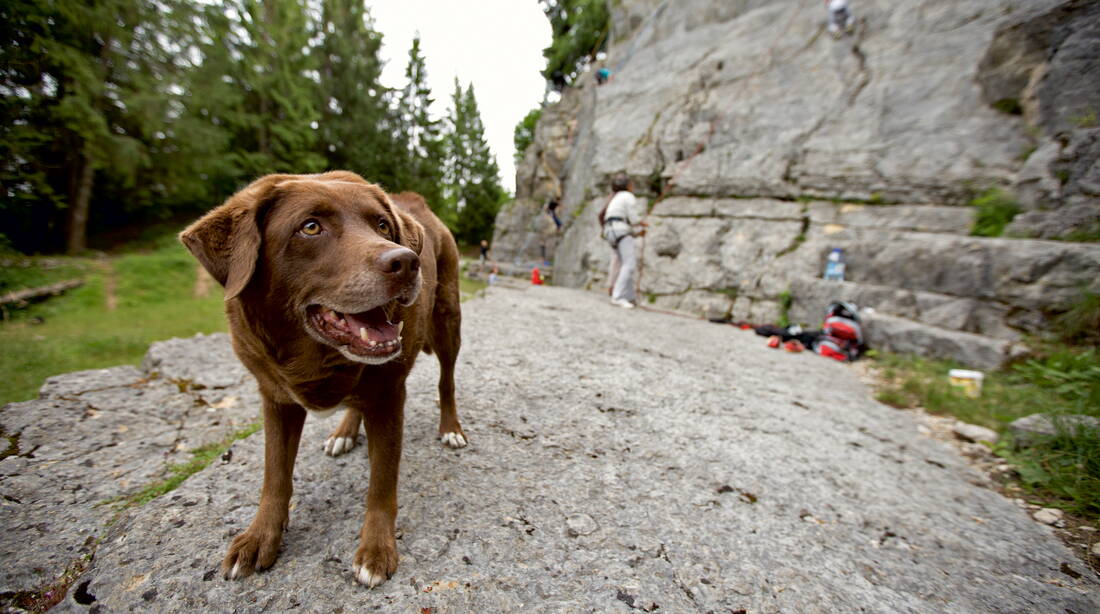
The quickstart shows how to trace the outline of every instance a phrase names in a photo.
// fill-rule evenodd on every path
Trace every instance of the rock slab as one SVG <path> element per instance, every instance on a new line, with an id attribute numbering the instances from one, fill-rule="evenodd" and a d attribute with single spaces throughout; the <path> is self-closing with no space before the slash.
<path id="1" fill-rule="evenodd" d="M 363 610 L 457 612 L 704 612 L 708 611 L 942 613 L 1057 611 L 1092 612 L 1100 608 L 1096 580 L 1054 536 L 1001 495 L 974 485 L 976 474 L 946 445 L 919 435 L 913 417 L 875 402 L 849 367 L 806 353 L 796 355 L 768 349 L 748 330 L 610 306 L 602 295 L 554 287 L 495 288 L 464 306 L 464 344 L 457 371 L 459 409 L 472 446 L 449 451 L 436 441 L 435 361 L 424 355 L 410 377 L 397 525 L 400 566 L 392 579 L 371 591 L 355 583 L 351 571 L 368 471 L 365 446 L 337 459 L 323 455 L 322 441 L 337 422 L 308 419 L 296 471 L 290 526 L 275 567 L 239 582 L 223 581 L 218 568 L 227 544 L 253 517 L 262 475 L 262 433 L 236 443 L 229 461 L 215 464 L 113 525 L 88 570 L 57 612 L 347 612 Z"/>
<path id="2" fill-rule="evenodd" d="M 5 604 L 4 594 L 35 590 L 54 581 L 70 564 L 91 553 L 116 509 L 104 503 L 136 493 L 170 474 L 170 465 L 190 461 L 192 449 L 215 442 L 258 419 L 258 395 L 254 381 L 234 357 L 226 334 L 216 334 L 156 343 L 148 350 L 143 370 L 128 366 L 72 373 L 49 378 L 42 387 L 37 400 L 10 404 L 0 409 L 0 431 L 18 438 L 18 451 L 0 461 L 0 562 L 0 612 Z"/>

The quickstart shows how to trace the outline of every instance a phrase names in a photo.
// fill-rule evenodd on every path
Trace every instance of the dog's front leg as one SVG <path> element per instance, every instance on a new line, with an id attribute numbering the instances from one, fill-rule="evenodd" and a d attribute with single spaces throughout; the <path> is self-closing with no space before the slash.
<path id="1" fill-rule="evenodd" d="M 398 561 L 395 538 L 395 521 L 397 509 L 397 484 L 403 432 L 403 412 L 405 397 L 404 377 L 399 377 L 392 389 L 379 392 L 377 397 L 361 406 L 368 437 L 368 452 L 370 464 L 370 479 L 366 501 L 366 511 L 360 534 L 360 545 L 355 555 L 354 570 L 356 580 L 372 588 L 389 578 L 397 568 Z"/>
<path id="2" fill-rule="evenodd" d="M 277 404 L 265 396 L 263 406 L 265 441 L 265 459 L 264 476 L 258 511 L 249 528 L 234 538 L 222 563 L 223 573 L 228 580 L 245 577 L 256 571 L 268 568 L 275 562 L 283 533 L 289 518 L 289 503 L 293 492 L 292 479 L 294 465 L 306 413 L 300 406 L 291 404 Z"/>

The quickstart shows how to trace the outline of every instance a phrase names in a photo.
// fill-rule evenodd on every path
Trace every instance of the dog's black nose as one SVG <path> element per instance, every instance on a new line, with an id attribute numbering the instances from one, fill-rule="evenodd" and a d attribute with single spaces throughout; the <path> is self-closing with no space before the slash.
<path id="1" fill-rule="evenodd" d="M 379 259 L 378 264 L 380 271 L 386 274 L 403 275 L 407 275 L 414 274 L 419 268 L 419 259 L 416 253 L 407 248 L 399 247 L 388 251 L 382 254 Z"/>

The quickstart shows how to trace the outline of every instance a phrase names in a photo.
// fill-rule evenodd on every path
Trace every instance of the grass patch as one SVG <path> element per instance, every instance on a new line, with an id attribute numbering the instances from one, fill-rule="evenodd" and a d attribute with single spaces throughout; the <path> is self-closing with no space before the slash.
<path id="1" fill-rule="evenodd" d="M 1038 412 L 1054 415 L 1081 414 L 1100 418 L 1100 348 L 1062 347 L 1045 349 L 1034 358 L 985 375 L 982 397 L 975 399 L 968 398 L 948 383 L 947 372 L 956 364 L 914 357 L 883 354 L 876 360 L 883 380 L 875 398 L 894 407 L 922 407 L 934 414 L 949 415 L 1005 433 L 1010 421 Z M 1024 487 L 1038 496 L 1051 498 L 1047 505 L 1058 506 L 1093 520 L 1100 519 L 1100 431 L 1067 429 L 1055 436 L 1018 450 L 1008 436 L 993 449 L 1016 467 Z"/>
<path id="2" fill-rule="evenodd" d="M 1055 317 L 1054 326 L 1062 340 L 1069 343 L 1084 345 L 1100 346 L 1100 293 L 1083 288 L 1077 300 L 1071 305 L 1067 311 Z"/>
<path id="3" fill-rule="evenodd" d="M 84 278 L 94 266 L 94 262 L 87 259 L 63 257 L 33 258 L 19 256 L 15 257 L 0 257 L 0 295 L 19 290 L 43 286 L 71 279 Z M 10 315 L 15 316 L 20 312 L 14 308 Z"/>
<path id="4" fill-rule="evenodd" d="M 484 295 L 484 291 L 488 286 L 488 282 L 476 279 L 472 279 L 463 275 L 459 277 L 460 301 L 463 302 L 476 297 Z"/>
<path id="5" fill-rule="evenodd" d="M 1072 231 L 1063 237 L 1060 240 L 1075 242 L 1100 242 L 1100 223 L 1093 223 Z"/>
<path id="6" fill-rule="evenodd" d="M 19 453 L 19 444 L 20 434 L 9 435 L 0 428 L 0 460 Z"/>
<path id="7" fill-rule="evenodd" d="M 970 232 L 971 236 L 997 237 L 1002 236 L 1005 228 L 1020 211 L 1020 207 L 1011 196 L 996 188 L 988 190 L 972 200 L 970 204 L 978 209 L 975 220 Z"/>
<path id="8" fill-rule="evenodd" d="M 59 373 L 140 363 L 151 342 L 173 337 L 183 337 L 226 330 L 221 289 L 215 281 L 205 297 L 194 297 L 197 264 L 190 254 L 169 235 L 153 242 L 150 250 L 87 258 L 23 258 L 6 261 L 0 269 L 0 277 L 14 289 L 75 277 L 83 278 L 86 284 L 63 295 L 10 313 L 12 317 L 0 324 L 0 345 L 8 350 L 0 354 L 0 405 L 34 398 L 44 379 Z"/>
<path id="9" fill-rule="evenodd" d="M 779 327 L 784 328 L 790 326 L 789 311 L 793 303 L 793 297 L 789 289 L 783 291 L 778 295 L 779 311 L 779 316 L 777 324 Z"/>
<path id="10" fill-rule="evenodd" d="M 103 504 L 112 505 L 120 512 L 129 508 L 143 505 L 162 495 L 172 491 L 188 478 L 205 468 L 216 459 L 220 458 L 234 442 L 256 433 L 262 426 L 262 422 L 258 421 L 228 436 L 220 442 L 205 445 L 193 450 L 191 459 L 187 462 L 168 465 L 168 477 L 148 485 L 140 491 L 131 495 L 108 500 Z"/>
<path id="11" fill-rule="evenodd" d="M 1097 118 L 1097 114 L 1095 110 L 1090 108 L 1079 115 L 1072 118 L 1071 121 L 1079 128 L 1092 128 L 1097 127 L 1098 123 Z"/>

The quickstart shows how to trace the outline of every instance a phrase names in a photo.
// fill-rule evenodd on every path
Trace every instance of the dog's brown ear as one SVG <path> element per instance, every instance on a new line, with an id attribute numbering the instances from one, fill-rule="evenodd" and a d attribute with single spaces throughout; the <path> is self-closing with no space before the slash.
<path id="1" fill-rule="evenodd" d="M 228 300 L 238 295 L 247 285 L 255 270 L 261 244 L 261 236 L 258 221 L 258 212 L 262 203 L 279 176 L 267 176 L 256 181 L 230 198 L 222 205 L 211 211 L 180 233 L 179 238 L 208 272 L 225 288 L 225 299 Z"/>
<path id="2" fill-rule="evenodd" d="M 422 225 L 411 216 L 399 209 L 399 207 L 393 207 L 394 213 L 399 225 L 398 232 L 399 243 L 414 251 L 418 255 L 420 255 L 423 247 L 424 239 L 424 230 Z"/>
<path id="3" fill-rule="evenodd" d="M 411 249 L 419 256 L 422 250 L 425 234 L 423 227 L 418 221 L 405 211 L 404 206 L 420 206 L 427 208 L 425 201 L 417 194 L 409 192 L 404 192 L 397 195 L 387 195 L 386 202 L 397 223 L 397 242 Z"/>

